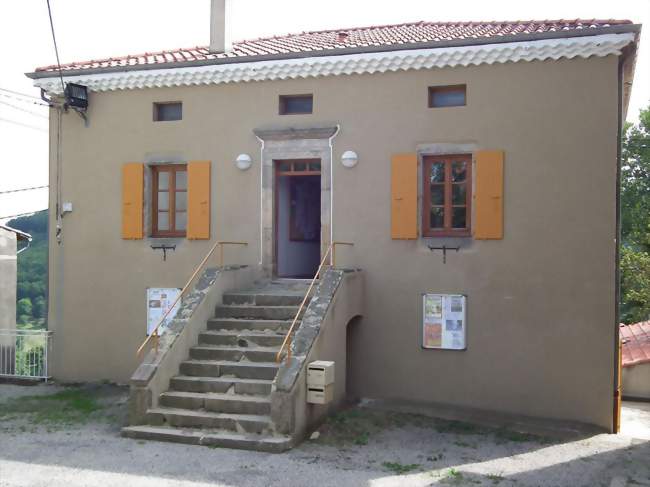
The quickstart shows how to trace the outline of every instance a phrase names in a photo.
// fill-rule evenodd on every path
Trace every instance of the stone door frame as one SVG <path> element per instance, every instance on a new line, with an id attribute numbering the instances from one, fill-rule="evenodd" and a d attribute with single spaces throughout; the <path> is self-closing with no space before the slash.
<path id="1" fill-rule="evenodd" d="M 337 134 L 339 130 L 338 126 L 314 128 L 257 129 L 253 131 L 262 144 L 260 169 L 261 173 L 261 251 L 260 255 L 261 265 L 266 275 L 273 278 L 276 274 L 274 222 L 275 186 L 276 182 L 274 162 L 280 160 L 303 159 L 321 159 L 321 260 L 330 245 L 332 236 L 332 140 Z"/>

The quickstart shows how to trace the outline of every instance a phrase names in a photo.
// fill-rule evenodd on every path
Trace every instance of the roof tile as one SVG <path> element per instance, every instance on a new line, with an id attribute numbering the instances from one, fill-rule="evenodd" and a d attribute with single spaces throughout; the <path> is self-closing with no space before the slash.
<path id="1" fill-rule="evenodd" d="M 646 321 L 633 324 L 620 326 L 620 337 L 622 341 L 622 359 L 623 367 L 626 367 L 643 363 L 650 362 L 650 321 Z"/>
<path id="2" fill-rule="evenodd" d="M 619 20 L 575 19 L 570 20 L 519 21 L 509 22 L 426 22 L 422 21 L 410 23 L 304 32 L 297 34 L 261 38 L 233 43 L 232 51 L 225 53 L 213 53 L 206 47 L 185 48 L 102 59 L 70 63 L 61 65 L 63 71 L 143 65 L 254 56 L 306 52 L 357 47 L 380 46 L 486 38 L 523 35 L 537 33 L 576 30 L 605 27 L 632 23 L 628 20 Z M 58 69 L 56 64 L 37 68 L 35 72 L 52 72 Z M 338 35 L 344 31 L 347 35 Z"/>

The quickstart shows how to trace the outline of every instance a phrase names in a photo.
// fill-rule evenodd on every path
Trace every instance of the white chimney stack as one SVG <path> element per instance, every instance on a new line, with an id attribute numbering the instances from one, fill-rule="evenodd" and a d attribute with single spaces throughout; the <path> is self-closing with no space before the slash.
<path id="1" fill-rule="evenodd" d="M 210 42 L 209 51 L 217 53 L 230 51 L 232 47 L 230 31 L 230 25 L 232 10 L 232 0 L 211 0 L 210 27 Z"/>

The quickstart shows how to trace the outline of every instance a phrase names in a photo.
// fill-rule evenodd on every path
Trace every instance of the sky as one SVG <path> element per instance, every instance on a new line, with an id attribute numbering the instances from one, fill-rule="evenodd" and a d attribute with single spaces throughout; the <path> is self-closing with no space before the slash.
<path id="1" fill-rule="evenodd" d="M 540 2 L 501 0 L 457 0 L 450 2 L 427 0 L 337 0 L 317 1 L 295 0 L 235 0 L 231 23 L 233 40 L 240 40 L 310 30 L 388 24 L 422 20 L 433 21 L 464 21 L 617 18 L 645 24 L 638 53 L 635 78 L 627 119 L 635 122 L 640 108 L 647 107 L 650 100 L 650 0 L 547 0 Z M 208 44 L 209 40 L 209 0 L 50 0 L 61 63 Z M 47 208 L 47 189 L 5 194 L 2 191 L 48 184 L 48 160 L 47 107 L 30 103 L 34 100 L 0 90 L 0 223 L 8 216 Z M 39 66 L 56 63 L 45 0 L 5 0 L 0 3 L 0 42 L 2 57 L 0 68 L 0 88 L 39 97 L 39 91 L 24 74 Z"/>

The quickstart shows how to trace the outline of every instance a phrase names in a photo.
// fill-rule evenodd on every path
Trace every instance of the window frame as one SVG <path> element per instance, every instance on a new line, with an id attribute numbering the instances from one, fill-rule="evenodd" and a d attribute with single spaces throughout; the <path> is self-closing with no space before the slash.
<path id="1" fill-rule="evenodd" d="M 164 102 L 153 102 L 153 122 L 168 122 L 183 121 L 183 101 L 166 101 Z M 176 104 L 180 105 L 180 117 L 176 119 L 161 119 L 159 116 L 160 113 L 159 108 L 166 105 L 176 105 Z"/>
<path id="2" fill-rule="evenodd" d="M 189 177 L 186 183 L 186 188 L 183 190 L 176 190 L 176 173 L 181 172 L 187 173 L 187 164 L 159 164 L 151 166 L 152 172 L 152 192 L 151 196 L 152 208 L 152 227 L 151 236 L 155 238 L 182 237 L 186 237 L 187 231 L 187 222 L 185 230 L 176 230 L 176 192 L 183 192 L 188 193 Z M 161 190 L 159 190 L 159 173 L 166 172 L 170 173 L 168 184 L 168 189 L 161 191 L 169 194 L 167 210 L 160 210 L 168 212 L 169 230 L 159 230 L 158 225 L 158 197 Z M 186 209 L 178 211 L 185 212 L 187 217 L 189 212 L 187 206 L 188 201 L 186 195 Z"/>
<path id="3" fill-rule="evenodd" d="M 457 84 L 455 85 L 431 86 L 428 87 L 428 108 L 450 108 L 467 106 L 467 84 Z M 434 93 L 446 92 L 455 91 L 459 89 L 463 89 L 464 103 L 456 105 L 434 105 Z"/>
<path id="4" fill-rule="evenodd" d="M 302 115 L 313 114 L 314 106 L 314 98 L 313 93 L 306 93 L 302 94 L 279 95 L 279 115 Z M 287 111 L 287 100 L 292 99 L 301 98 L 305 98 L 308 97 L 311 99 L 311 110 L 307 112 Z"/>
<path id="5" fill-rule="evenodd" d="M 421 232 L 423 237 L 471 237 L 472 192 L 473 186 L 472 172 L 473 158 L 472 154 L 464 154 L 451 154 L 424 156 L 422 160 L 422 203 L 421 207 L 422 219 L 422 227 Z M 433 206 L 431 202 L 431 190 L 430 175 L 432 164 L 441 162 L 445 163 L 444 188 L 444 200 L 443 205 L 434 205 L 444 207 L 444 228 L 431 228 L 430 223 L 430 213 Z M 451 168 L 452 162 L 462 161 L 466 163 L 466 177 L 465 181 L 466 191 L 465 205 L 452 205 L 452 191 L 453 183 L 451 179 Z M 452 228 L 453 207 L 466 207 L 465 228 Z"/>

